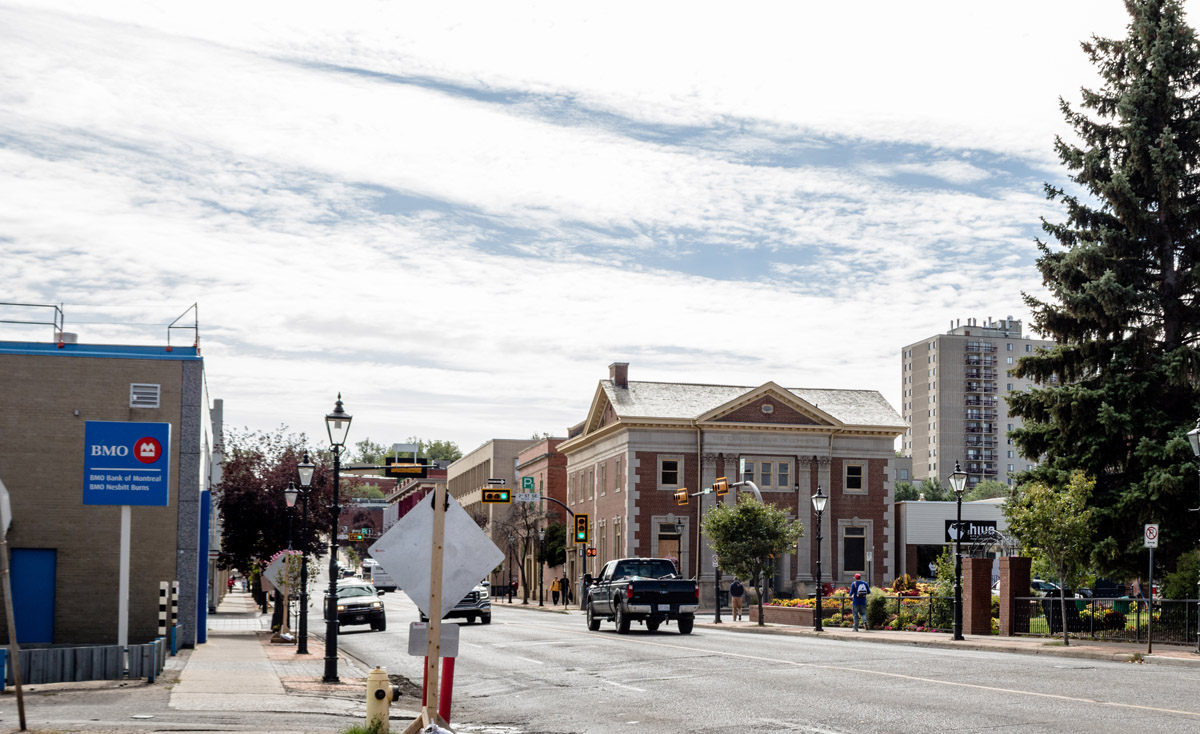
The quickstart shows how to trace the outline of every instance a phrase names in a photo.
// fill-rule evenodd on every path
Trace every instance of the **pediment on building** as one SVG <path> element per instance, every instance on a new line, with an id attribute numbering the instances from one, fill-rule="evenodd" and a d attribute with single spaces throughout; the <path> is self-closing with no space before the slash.
<path id="1" fill-rule="evenodd" d="M 791 392 L 773 382 L 769 382 L 717 407 L 698 417 L 698 422 L 730 424 L 799 425 L 841 427 L 842 422 Z"/>
<path id="2" fill-rule="evenodd" d="M 618 418 L 614 407 L 602 386 L 598 386 L 596 393 L 592 401 L 587 418 L 584 423 L 582 434 L 586 435 L 594 432 L 606 426 L 616 422 Z"/>

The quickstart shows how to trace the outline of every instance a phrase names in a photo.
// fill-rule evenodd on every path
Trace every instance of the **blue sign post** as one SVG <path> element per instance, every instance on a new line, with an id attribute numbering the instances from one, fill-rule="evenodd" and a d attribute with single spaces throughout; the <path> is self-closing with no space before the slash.
<path id="1" fill-rule="evenodd" d="M 87 421 L 85 428 L 85 444 L 83 498 L 83 505 L 169 506 L 170 460 L 170 423 Z"/>

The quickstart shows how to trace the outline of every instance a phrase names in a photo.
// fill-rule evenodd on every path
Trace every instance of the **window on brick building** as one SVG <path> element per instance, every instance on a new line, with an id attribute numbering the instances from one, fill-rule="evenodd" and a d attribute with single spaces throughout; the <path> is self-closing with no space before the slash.
<path id="1" fill-rule="evenodd" d="M 659 485 L 660 489 L 673 489 L 682 486 L 682 461 L 681 457 L 676 456 L 674 457 L 659 457 Z"/>
<path id="2" fill-rule="evenodd" d="M 865 472 L 865 465 L 857 463 L 848 463 L 844 465 L 844 491 L 848 493 L 866 493 L 867 491 Z"/>

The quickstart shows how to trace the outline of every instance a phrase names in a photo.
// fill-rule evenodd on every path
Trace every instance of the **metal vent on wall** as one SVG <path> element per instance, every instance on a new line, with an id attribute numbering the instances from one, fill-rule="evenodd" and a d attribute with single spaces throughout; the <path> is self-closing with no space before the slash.
<path id="1" fill-rule="evenodd" d="M 130 385 L 130 408 L 159 408 L 160 404 L 160 385 L 156 384 L 142 384 L 134 383 Z"/>

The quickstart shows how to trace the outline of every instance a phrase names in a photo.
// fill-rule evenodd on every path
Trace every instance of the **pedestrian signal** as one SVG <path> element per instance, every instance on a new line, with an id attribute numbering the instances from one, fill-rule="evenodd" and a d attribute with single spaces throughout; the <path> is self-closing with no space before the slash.
<path id="1" fill-rule="evenodd" d="M 481 502 L 491 504 L 510 504 L 512 500 L 510 489 L 504 488 L 497 488 L 489 487 L 481 489 L 482 495 Z"/>
<path id="2" fill-rule="evenodd" d="M 678 505 L 683 506 L 687 505 L 689 501 L 688 489 L 682 488 L 675 491 L 674 495 Z"/>
<path id="3" fill-rule="evenodd" d="M 589 557 L 595 557 L 597 554 L 597 549 L 593 547 L 588 547 L 585 554 Z"/>
<path id="4" fill-rule="evenodd" d="M 728 495 L 729 488 L 729 484 L 726 477 L 718 477 L 712 486 L 713 491 L 715 492 L 718 497 Z"/>
<path id="5" fill-rule="evenodd" d="M 574 516 L 575 524 L 575 543 L 586 544 L 589 539 L 589 514 L 577 514 Z"/>

